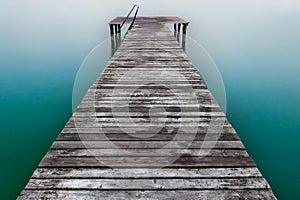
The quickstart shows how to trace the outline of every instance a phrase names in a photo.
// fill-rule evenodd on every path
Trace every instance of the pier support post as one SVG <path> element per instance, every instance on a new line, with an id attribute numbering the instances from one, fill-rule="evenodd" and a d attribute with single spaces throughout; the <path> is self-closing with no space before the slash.
<path id="1" fill-rule="evenodd" d="M 117 26 L 118 32 L 116 33 L 121 33 L 121 24 L 118 24 Z"/>
<path id="2" fill-rule="evenodd" d="M 116 24 L 114 24 L 115 34 L 115 44 L 116 42 L 114 51 L 116 51 L 119 45 L 118 36 L 118 25 Z"/>
<path id="3" fill-rule="evenodd" d="M 110 30 L 110 34 L 112 37 L 114 33 L 113 24 L 109 24 Z"/>
<path id="4" fill-rule="evenodd" d="M 118 29 L 118 34 L 117 32 L 118 38 L 118 47 L 120 45 L 121 41 L 121 24 L 119 24 L 117 25 Z"/>
<path id="5" fill-rule="evenodd" d="M 186 35 L 188 23 L 183 23 L 183 28 L 182 43 L 182 47 L 185 52 L 186 49 Z"/>
<path id="6" fill-rule="evenodd" d="M 118 32 L 118 27 L 115 23 L 114 26 L 115 34 L 119 33 Z"/>
<path id="7" fill-rule="evenodd" d="M 180 35 L 181 25 L 182 24 L 178 23 L 177 36 L 177 41 L 180 42 Z"/>
<path id="8" fill-rule="evenodd" d="M 111 45 L 111 55 L 112 57 L 114 53 L 116 48 L 115 34 L 117 33 L 116 30 L 116 25 L 112 24 L 109 24 L 110 29 Z"/>

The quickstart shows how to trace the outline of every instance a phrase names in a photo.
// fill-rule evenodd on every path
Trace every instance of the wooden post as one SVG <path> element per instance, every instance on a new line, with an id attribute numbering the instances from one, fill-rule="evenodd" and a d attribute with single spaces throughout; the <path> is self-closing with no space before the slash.
<path id="1" fill-rule="evenodd" d="M 118 28 L 116 24 L 114 24 L 114 28 L 115 34 L 114 33 L 115 41 L 115 48 L 114 50 L 115 52 L 118 46 Z"/>
<path id="2" fill-rule="evenodd" d="M 176 37 L 177 33 L 176 34 L 177 30 L 177 25 L 178 24 L 174 23 L 174 37 Z"/>
<path id="3" fill-rule="evenodd" d="M 110 28 L 111 43 L 111 55 L 112 57 L 114 53 L 116 48 L 115 34 L 117 33 L 116 28 L 117 27 L 113 24 L 109 24 Z M 114 31 L 115 29 L 115 33 Z"/>
<path id="4" fill-rule="evenodd" d="M 186 34 L 186 30 L 187 30 L 188 23 L 184 23 L 183 26 L 183 34 Z"/>
<path id="5" fill-rule="evenodd" d="M 180 33 L 181 25 L 182 24 L 178 23 L 178 33 Z"/>
<path id="6" fill-rule="evenodd" d="M 112 57 L 115 51 L 115 44 L 116 46 L 115 41 L 115 36 L 113 35 L 111 35 L 111 57 Z"/>
<path id="7" fill-rule="evenodd" d="M 183 28 L 182 43 L 182 47 L 185 52 L 186 49 L 186 34 L 188 23 L 183 23 Z"/>
<path id="8" fill-rule="evenodd" d="M 118 26 L 118 33 L 121 33 L 121 24 L 116 25 Z"/>
<path id="9" fill-rule="evenodd" d="M 118 46 L 117 47 L 120 45 L 121 41 L 121 24 L 118 24 L 117 27 L 118 27 L 118 31 L 117 35 L 118 43 L 117 41 Z"/>
<path id="10" fill-rule="evenodd" d="M 180 42 L 180 33 L 181 25 L 182 24 L 178 23 L 177 36 L 177 41 Z"/>
<path id="11" fill-rule="evenodd" d="M 113 36 L 114 32 L 113 28 L 113 24 L 109 24 L 110 28 L 110 35 Z"/>

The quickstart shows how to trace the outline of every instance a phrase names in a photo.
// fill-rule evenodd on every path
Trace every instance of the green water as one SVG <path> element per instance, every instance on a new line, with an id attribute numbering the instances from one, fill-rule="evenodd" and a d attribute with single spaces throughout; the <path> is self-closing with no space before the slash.
<path id="1" fill-rule="evenodd" d="M 167 0 L 154 1 L 134 1 L 141 5 L 141 15 L 177 15 L 191 21 L 188 31 L 189 35 L 202 44 L 210 54 L 221 72 L 226 89 L 227 99 L 227 116 L 233 125 L 260 169 L 271 185 L 274 192 L 279 199 L 300 199 L 299 129 L 300 101 L 300 56 L 300 7 L 297 1 L 276 1 L 260 3 L 260 1 L 230 1 L 226 3 L 218 1 L 177 1 L 170 7 Z M 33 171 L 71 115 L 72 109 L 72 90 L 77 71 L 86 56 L 97 44 L 106 39 L 109 33 L 107 24 L 110 19 L 121 14 L 125 15 L 131 5 L 131 1 L 91 1 L 84 3 L 77 1 L 46 1 L 42 2 L 26 1 L 15 2 L 0 0 L 0 125 L 1 143 L 0 147 L 1 173 L 0 199 L 14 199 L 24 187 Z M 99 56 L 100 61 L 105 63 L 105 58 Z"/>

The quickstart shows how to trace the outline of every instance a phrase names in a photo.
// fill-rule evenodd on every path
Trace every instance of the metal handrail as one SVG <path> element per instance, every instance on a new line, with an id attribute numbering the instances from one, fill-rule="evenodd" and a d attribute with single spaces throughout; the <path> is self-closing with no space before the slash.
<path id="1" fill-rule="evenodd" d="M 126 36 L 128 32 L 128 31 L 132 29 L 130 28 L 132 28 L 136 18 L 139 8 L 139 7 L 138 5 L 134 5 L 130 11 L 127 16 L 123 21 L 120 27 L 119 28 L 118 33 L 122 32 L 121 31 L 121 29 L 133 11 L 135 7 L 136 9 L 136 11 L 132 21 L 130 25 L 125 34 Z"/>

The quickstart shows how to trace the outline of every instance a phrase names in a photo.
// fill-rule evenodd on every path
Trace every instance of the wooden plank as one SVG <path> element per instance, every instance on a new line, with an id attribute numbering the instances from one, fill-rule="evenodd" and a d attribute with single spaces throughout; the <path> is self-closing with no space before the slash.
<path id="1" fill-rule="evenodd" d="M 131 178 L 188 178 L 248 178 L 263 177 L 259 171 L 256 167 L 250 167 L 248 168 L 207 168 L 193 169 L 194 168 L 187 169 L 185 168 L 175 169 L 119 169 L 87 168 L 37 168 L 33 174 L 31 178 L 39 179 L 43 179 L 74 178 L 112 178 L 116 179 Z"/>
<path id="2" fill-rule="evenodd" d="M 159 190 L 174 190 L 178 189 L 182 190 L 189 189 L 197 190 L 220 189 L 269 189 L 268 183 L 262 178 L 248 178 L 242 179 L 234 178 L 226 179 L 228 178 L 218 179 L 178 179 L 172 178 L 170 179 L 119 179 L 118 181 L 110 179 L 30 179 L 25 189 L 66 189 L 97 190 L 101 189 L 108 190 L 115 190 L 124 189 L 124 187 L 128 190 L 142 190 L 146 189 Z"/>
<path id="3" fill-rule="evenodd" d="M 139 57 L 139 59 L 145 57 L 150 57 L 155 56 L 159 57 L 176 58 L 180 57 L 181 58 L 187 58 L 187 55 L 182 51 L 143 51 L 135 52 L 129 51 L 131 52 L 125 51 L 118 51 L 114 54 L 114 58 L 119 58 L 120 56 L 133 57 Z"/>
<path id="4" fill-rule="evenodd" d="M 190 133 L 182 134 L 155 134 L 150 132 L 148 135 L 143 133 L 131 133 L 130 135 L 126 133 L 109 133 L 109 132 L 101 134 L 102 133 L 89 133 L 89 129 L 86 129 L 78 133 L 75 131 L 72 133 L 61 133 L 56 140 L 60 141 L 64 141 L 68 140 L 75 141 L 79 140 L 86 141 L 105 141 L 109 140 L 114 141 L 193 141 L 191 140 L 198 141 L 218 141 L 216 140 L 223 141 L 236 141 L 240 139 L 236 134 L 228 134 L 212 133 L 207 135 L 205 134 L 188 134 Z"/>
<path id="5" fill-rule="evenodd" d="M 211 149 L 209 148 L 218 149 L 223 149 L 221 150 L 230 149 L 237 149 L 241 150 L 245 149 L 243 145 L 240 141 L 204 141 L 206 142 L 200 141 L 195 141 L 191 142 L 183 141 L 175 141 L 171 143 L 163 141 L 113 141 L 114 146 L 111 145 L 111 140 L 110 142 L 106 141 L 56 141 L 52 144 L 51 149 L 86 149 L 84 148 L 93 149 L 105 149 L 109 148 L 134 149 L 142 149 L 173 148 L 179 149 L 183 148 L 186 149 L 187 147 L 190 149 Z"/>
<path id="6" fill-rule="evenodd" d="M 109 132 L 101 134 L 102 133 L 89 133 L 89 129 L 84 129 L 87 131 L 81 131 L 78 134 L 75 130 L 74 133 L 62 133 L 57 137 L 57 141 L 68 141 L 66 140 L 75 141 L 108 141 L 106 140 L 115 141 L 193 141 L 191 140 L 198 141 L 217 141 L 215 140 L 224 141 L 237 141 L 241 139 L 235 134 L 225 134 L 213 133 L 208 135 L 204 134 L 188 134 L 190 133 L 182 134 L 177 134 L 175 138 L 175 134 L 158 134 L 151 136 L 147 137 L 141 133 L 135 133 L 137 134 L 132 133 L 129 135 L 126 133 L 109 133 Z"/>
<path id="7" fill-rule="evenodd" d="M 95 157 L 57 157 L 48 153 L 42 160 L 39 165 L 39 167 L 85 167 L 89 168 L 94 167 L 108 167 L 106 166 L 117 168 L 160 168 L 163 166 L 166 168 L 179 168 L 183 167 L 188 168 L 205 168 L 212 167 L 210 168 L 221 167 L 255 167 L 256 165 L 253 160 L 249 157 L 189 157 L 191 156 L 177 158 L 179 157 L 103 157 L 99 158 Z"/>
<path id="8" fill-rule="evenodd" d="M 211 111 L 221 112 L 221 110 L 217 104 L 208 103 L 206 104 L 199 104 L 193 103 L 195 104 L 190 104 L 178 105 L 178 101 L 175 105 L 161 104 L 155 105 L 155 108 L 160 108 L 165 109 L 166 112 L 197 112 L 197 111 L 201 112 L 201 109 L 205 109 L 205 108 Z M 134 112 L 134 110 L 140 111 L 144 111 L 149 112 L 149 109 L 154 107 L 154 105 L 144 104 L 146 105 L 136 106 L 128 106 L 130 107 L 132 112 Z M 90 108 L 96 110 L 97 112 L 101 112 L 102 110 L 106 110 L 107 112 L 111 112 L 112 108 L 111 109 L 112 104 L 102 104 L 102 106 L 96 106 L 96 104 L 94 108 Z M 126 105 L 115 105 L 113 110 L 121 110 L 129 107 Z M 90 109 L 88 106 L 87 110 L 83 110 L 86 108 L 82 105 L 79 106 L 77 111 L 75 112 L 80 112 L 80 110 L 88 111 Z M 102 92 L 109 92 L 108 90 L 98 89 Z M 148 110 L 144 110 L 144 109 L 148 109 Z M 196 99 L 195 102 L 197 102 Z"/>
<path id="9" fill-rule="evenodd" d="M 128 117 L 118 117 L 114 115 L 113 117 L 103 117 L 89 116 L 89 118 L 74 118 L 74 123 L 68 123 L 65 127 L 74 127 L 76 122 L 76 127 L 84 127 L 85 122 L 86 126 L 85 127 L 109 127 L 116 126 L 115 122 L 123 126 L 121 127 L 133 127 L 138 126 L 135 124 L 141 123 L 139 126 L 149 127 L 154 128 L 156 122 L 158 127 L 175 127 L 175 128 L 191 126 L 208 126 L 217 125 L 221 126 L 229 123 L 225 117 L 184 117 L 179 114 L 178 116 L 172 116 L 156 117 L 152 117 L 151 114 L 147 114 L 143 113 L 144 109 L 133 109 L 136 107 L 129 107 L 126 111 L 126 109 L 115 110 L 116 112 L 120 112 L 127 113 Z M 138 112 L 143 112 L 139 115 L 131 115 L 130 112 L 132 110 Z M 173 113 L 179 113 L 182 111 L 180 110 L 176 111 Z M 99 109 L 95 106 L 95 110 Z M 144 111 L 147 111 L 146 107 Z"/>
<path id="10" fill-rule="evenodd" d="M 160 88 L 162 89 L 167 87 L 175 87 L 178 89 L 187 89 L 191 88 L 196 89 L 206 89 L 206 86 L 204 85 L 194 84 L 196 85 L 188 84 L 170 84 L 154 85 L 146 85 L 141 87 L 141 85 L 140 84 L 132 85 L 127 85 L 119 83 L 119 84 L 104 85 L 102 84 L 98 86 L 98 89 L 107 89 L 111 90 L 116 89 L 122 90 L 120 89 L 126 90 L 130 90 L 135 89 L 133 90 L 140 89 L 151 89 Z M 165 90 L 167 91 L 171 91 L 170 90 L 169 88 Z"/>
<path id="11" fill-rule="evenodd" d="M 213 125 L 209 126 L 202 126 L 196 127 L 196 132 L 194 126 L 192 127 L 185 127 L 185 129 L 174 129 L 171 127 L 163 127 L 156 133 L 162 135 L 160 136 L 171 134 L 182 134 L 197 133 L 200 135 L 211 135 L 221 133 L 221 135 L 237 135 L 235 131 L 232 127 L 233 126 L 216 126 Z M 101 127 L 101 129 L 97 128 L 75 127 L 76 126 L 72 127 L 65 127 L 62 131 L 62 133 L 93 133 L 97 134 L 106 133 L 115 134 L 124 133 L 124 132 L 121 127 L 116 126 L 114 127 Z M 126 129 L 132 133 L 136 131 L 136 132 L 140 134 L 146 133 L 151 133 L 151 131 L 149 128 L 141 127 L 135 127 L 133 126 Z"/>
<path id="12" fill-rule="evenodd" d="M 152 57 L 148 56 L 150 57 L 143 57 L 141 60 L 141 62 L 152 61 L 168 62 L 173 61 L 188 61 L 188 59 L 183 57 L 175 58 L 177 57 L 172 58 L 166 57 L 158 57 L 154 56 Z M 117 57 L 110 59 L 113 61 L 117 60 L 120 61 L 135 61 L 135 57 L 134 57 L 121 56 Z"/>
<path id="13" fill-rule="evenodd" d="M 133 84 L 140 85 L 145 82 L 142 81 L 144 80 L 139 80 L 133 81 L 133 80 L 129 78 L 125 78 L 121 80 L 119 80 L 113 77 L 103 77 L 100 79 L 98 79 L 98 81 L 97 85 L 104 83 L 111 84 L 115 83 L 126 84 Z M 167 80 L 165 81 L 161 80 L 157 80 L 156 79 L 155 84 L 159 85 L 162 84 L 182 84 L 189 83 L 193 85 L 194 84 L 204 84 L 204 82 L 203 81 L 198 79 L 199 80 L 187 80 L 181 79 L 179 80 Z M 98 86 L 94 86 L 92 87 L 96 87 Z"/>
<path id="14" fill-rule="evenodd" d="M 113 101 L 111 100 L 118 101 L 128 100 L 145 101 L 164 101 L 168 100 L 173 101 L 175 100 L 180 101 L 190 102 L 194 100 L 190 97 L 192 96 L 185 95 L 179 96 L 174 95 L 170 96 L 170 95 L 167 96 L 162 94 L 161 96 L 160 94 L 154 95 L 147 95 L 144 93 L 141 92 L 137 93 L 132 94 L 134 95 L 120 96 L 113 96 L 115 97 L 109 96 L 110 97 L 104 96 L 99 96 L 98 94 L 97 101 L 105 100 L 106 101 Z M 207 94 L 202 94 L 201 96 L 197 96 L 195 95 L 194 99 L 200 103 L 207 103 L 211 102 L 215 103 L 215 102 L 214 98 L 209 95 L 209 93 L 205 93 Z M 85 98 L 84 97 L 83 102 L 87 103 L 91 103 L 91 99 L 92 101 L 94 99 Z M 91 93 L 86 97 L 91 97 L 92 95 L 97 95 L 97 91 L 96 94 L 95 94 L 90 90 Z"/>
<path id="15" fill-rule="evenodd" d="M 167 96 L 167 97 L 171 96 L 175 97 L 174 93 L 178 94 L 175 96 L 178 98 L 183 97 L 187 97 L 191 98 L 191 97 L 195 96 L 195 98 L 200 97 L 207 96 L 208 92 L 209 93 L 207 89 L 194 89 L 194 90 L 189 92 L 189 91 L 182 90 L 179 91 L 175 89 L 171 91 L 173 92 L 171 93 L 170 91 L 166 93 L 165 90 L 155 91 L 157 92 L 153 91 L 155 93 L 151 93 L 148 95 L 146 96 L 153 97 L 163 97 Z M 107 95 L 107 94 L 103 92 L 107 92 L 107 90 L 102 91 L 101 89 L 100 91 L 93 89 L 89 89 L 87 93 L 87 95 L 83 98 L 85 99 L 85 97 L 96 96 L 99 97 L 106 97 Z M 112 93 L 111 91 L 110 96 L 113 97 L 115 96 L 119 97 L 126 96 L 126 97 L 131 96 L 139 96 L 139 94 L 145 96 L 143 93 L 139 92 L 137 92 L 129 94 L 125 92 L 121 91 L 118 93 Z M 181 91 L 181 93 L 177 93 L 180 92 Z"/>
<path id="16" fill-rule="evenodd" d="M 174 134 L 187 134 L 198 133 L 204 135 L 211 135 L 214 133 L 228 134 L 232 134 L 236 135 L 235 131 L 234 130 L 231 125 L 219 125 L 209 124 L 205 126 L 187 126 L 183 128 L 185 129 L 178 129 L 178 126 L 167 126 L 161 127 L 158 132 L 156 133 L 161 135 Z M 84 133 L 107 133 L 114 134 L 125 133 L 122 130 L 123 127 L 117 126 L 101 126 L 100 130 L 99 127 L 84 127 L 74 126 L 76 125 L 73 120 L 75 120 L 75 118 L 71 118 L 73 119 L 68 122 L 68 126 L 64 126 L 66 127 L 62 130 L 62 133 L 79 133 L 77 132 Z M 135 126 L 131 125 L 133 126 L 127 126 L 126 130 L 132 132 L 130 133 L 135 133 L 135 132 L 140 134 L 147 133 L 145 134 L 152 132 L 150 128 L 152 128 L 152 126 L 146 127 Z"/>
<path id="17" fill-rule="evenodd" d="M 140 52 L 138 51 L 145 52 L 158 52 L 162 51 L 167 52 L 177 51 L 181 52 L 182 50 L 182 48 L 178 46 L 172 46 L 168 47 L 164 46 L 158 47 L 157 46 L 151 47 L 143 47 L 135 45 L 129 46 L 131 45 L 123 45 L 118 48 L 118 50 L 126 52 Z"/>
<path id="18" fill-rule="evenodd" d="M 199 147 L 196 149 L 184 149 L 184 147 L 188 148 L 189 145 L 184 145 L 180 148 L 173 149 L 169 148 L 165 149 L 163 146 L 156 148 L 148 148 L 124 149 L 120 147 L 118 148 L 97 148 L 89 149 L 91 148 L 85 149 L 52 149 L 47 152 L 51 155 L 55 155 L 57 157 L 94 157 L 92 156 L 99 157 L 113 157 L 111 156 L 118 157 L 159 157 L 168 156 L 172 157 L 176 156 L 180 156 L 184 154 L 193 157 L 199 157 L 203 156 L 210 157 L 250 157 L 245 150 L 220 149 L 203 149 Z"/>
<path id="19" fill-rule="evenodd" d="M 80 112 L 80 109 L 89 108 L 92 106 L 97 110 L 100 110 L 105 108 L 114 106 L 113 108 L 115 111 L 120 110 L 125 110 L 121 108 L 128 107 L 132 113 L 133 112 L 138 109 L 145 110 L 143 109 L 148 109 L 144 114 L 149 114 L 149 108 L 156 112 L 159 110 L 164 113 L 169 112 L 178 112 L 182 113 L 187 112 L 196 112 L 202 108 L 214 108 L 215 110 L 219 109 L 218 113 L 221 112 L 216 103 L 212 102 L 212 100 L 202 100 L 201 103 L 196 99 L 180 100 L 176 99 L 172 101 L 173 100 L 161 100 L 163 99 L 149 101 L 143 100 L 144 101 L 137 100 L 133 97 L 129 100 L 101 100 L 97 100 L 91 103 L 91 102 L 84 101 L 80 104 L 78 108 L 78 112 Z M 199 103 L 198 105 L 195 103 Z"/>
<path id="20" fill-rule="evenodd" d="M 140 117 L 130 117 L 130 115 L 128 112 L 128 117 L 119 117 L 121 118 L 113 117 L 107 118 L 101 117 L 97 117 L 93 118 L 91 115 L 88 119 L 84 118 L 76 118 L 74 123 L 69 124 L 65 126 L 68 127 L 82 127 L 108 127 L 112 126 L 127 127 L 138 126 L 138 127 L 142 126 L 151 129 L 156 130 L 155 126 L 156 127 L 160 127 L 160 129 L 164 127 L 175 128 L 180 128 L 184 129 L 185 126 L 209 126 L 212 124 L 218 124 L 222 125 L 226 123 L 226 118 L 220 118 L 216 117 L 210 118 L 191 118 L 193 117 L 188 118 L 172 117 L 158 118 L 146 116 L 144 117 L 138 116 Z M 198 129 L 195 128 L 193 132 L 194 132 Z"/>
<path id="21" fill-rule="evenodd" d="M 144 25 L 141 27 L 145 27 L 146 24 L 150 24 L 150 26 L 160 25 L 160 23 L 188 23 L 188 22 L 178 17 L 170 16 L 152 16 L 154 17 L 148 16 L 146 17 L 140 16 L 138 17 L 137 17 L 135 22 L 139 25 Z M 112 24 L 118 24 L 123 22 L 125 18 L 126 17 L 117 17 L 115 18 L 108 23 Z M 130 17 L 126 20 L 126 23 L 131 23 L 133 19 L 134 18 Z"/>
<path id="22" fill-rule="evenodd" d="M 128 40 L 128 42 L 127 40 L 125 44 L 125 42 L 120 45 L 120 47 L 127 46 L 127 45 L 131 45 L 143 47 L 149 47 L 153 46 L 155 47 L 159 47 L 160 44 L 163 47 L 168 46 L 166 47 L 170 46 L 174 46 L 179 47 L 179 43 L 175 40 L 171 41 L 160 41 L 156 40 L 155 42 L 155 40 L 149 41 L 132 41 Z"/>
<path id="23" fill-rule="evenodd" d="M 143 199 L 172 199 L 191 200 L 206 199 L 204 200 L 212 199 L 216 200 L 233 199 L 244 199 L 259 200 L 263 199 L 276 200 L 276 197 L 268 190 L 195 190 L 197 191 L 189 190 L 157 190 L 153 191 L 149 190 L 137 191 L 115 190 L 117 191 L 94 190 L 90 191 L 91 190 L 24 190 L 20 195 L 19 199 L 79 199 L 130 199 L 134 200 Z"/>
<path id="24" fill-rule="evenodd" d="M 203 118 L 208 117 L 206 118 L 215 117 L 225 117 L 225 114 L 222 112 L 190 112 L 186 113 L 186 112 L 178 114 L 178 113 L 171 112 L 167 112 L 163 113 L 153 111 L 152 113 L 151 111 L 151 118 L 162 117 L 183 117 L 188 118 L 201 117 Z M 77 112 L 72 114 L 74 119 L 80 117 L 108 117 L 112 118 L 115 117 L 117 118 L 128 117 L 128 113 L 124 112 L 116 112 L 112 113 L 106 112 L 99 112 L 95 113 L 91 112 Z M 135 112 L 130 112 L 130 116 L 131 118 L 142 117 L 149 118 L 149 114 L 145 113 Z"/>
<path id="25" fill-rule="evenodd" d="M 191 143 L 186 141 L 175 141 L 171 143 L 164 141 L 113 141 L 114 146 L 111 145 L 111 141 L 55 141 L 52 145 L 50 149 L 71 149 L 69 150 L 76 149 L 105 149 L 109 148 L 132 149 L 140 149 L 151 148 L 155 149 L 160 148 L 174 148 L 179 149 L 184 148 L 185 150 L 188 146 L 189 149 L 205 149 L 209 148 L 226 150 L 224 149 L 238 149 L 243 150 L 245 148 L 241 141 L 205 141 L 207 142 L 199 141 L 192 141 Z"/>
<path id="26" fill-rule="evenodd" d="M 202 91 L 195 92 L 191 94 L 192 93 L 183 93 L 179 95 L 175 95 L 169 92 L 168 93 L 158 92 L 153 94 L 145 95 L 144 93 L 138 92 L 135 93 L 130 95 L 121 91 L 118 93 L 103 93 L 107 91 L 103 91 L 99 92 L 97 90 L 96 92 L 93 90 L 89 90 L 83 100 L 90 100 L 95 101 L 95 97 L 96 99 L 100 99 L 104 97 L 113 97 L 113 98 L 117 97 L 121 98 L 122 97 L 132 97 L 130 96 L 137 97 L 143 96 L 154 97 L 174 97 L 174 95 L 177 99 L 186 98 L 191 98 L 191 95 L 193 95 L 195 99 L 203 98 L 207 97 L 208 92 L 207 91 L 209 90 L 205 90 L 201 89 Z"/>
<path id="27" fill-rule="evenodd" d="M 147 72 L 151 73 L 151 75 L 160 75 L 161 78 L 165 78 L 166 81 L 167 80 L 173 80 L 169 78 L 186 78 L 184 77 L 192 74 L 193 73 L 197 71 L 195 69 L 177 68 L 177 69 L 173 67 L 174 68 L 168 68 L 146 67 L 141 64 L 139 68 L 139 66 L 131 67 L 108 68 L 105 71 L 104 70 L 102 75 L 111 76 L 118 76 L 126 74 L 127 75 L 126 77 L 136 77 L 136 79 L 138 80 L 142 77 L 137 77 L 135 76 L 134 72 L 136 75 L 140 75 L 136 73 Z M 168 72 L 170 76 L 168 76 L 168 78 L 166 78 L 165 77 Z M 180 74 L 182 73 L 178 73 L 182 71 L 184 73 Z M 132 74 L 127 74 L 129 72 Z M 127 70 L 123 69 L 126 68 L 127 68 Z M 158 79 L 153 79 L 156 80 Z"/>
<path id="28" fill-rule="evenodd" d="M 140 93 L 141 94 L 131 95 L 133 96 L 126 95 L 128 96 L 113 96 L 115 97 L 109 96 L 99 96 L 97 97 L 97 101 L 102 101 L 100 100 L 107 101 L 113 101 L 111 100 L 118 101 L 130 100 L 145 101 L 164 101 L 168 100 L 172 101 L 176 100 L 181 101 L 191 101 L 191 97 L 189 96 L 169 96 L 161 95 L 163 96 L 158 95 L 156 96 L 144 95 Z M 195 99 L 200 102 L 206 102 L 211 101 L 215 102 L 215 101 L 207 92 L 207 96 L 206 94 L 201 96 L 196 96 Z M 90 103 L 92 99 L 84 98 L 85 99 L 81 102 L 87 103 Z M 91 95 L 87 96 L 90 97 Z"/>

